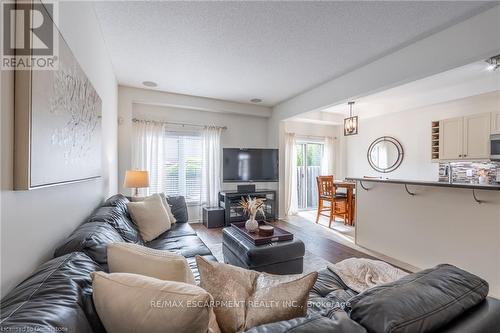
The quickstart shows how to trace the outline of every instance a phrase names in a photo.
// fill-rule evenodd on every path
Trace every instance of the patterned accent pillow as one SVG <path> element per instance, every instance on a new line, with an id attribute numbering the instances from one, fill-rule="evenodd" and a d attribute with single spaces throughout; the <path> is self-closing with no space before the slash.
<path id="1" fill-rule="evenodd" d="M 316 281 L 318 273 L 314 272 L 304 276 L 290 275 L 273 275 L 249 270 L 222 263 L 208 261 L 202 257 L 196 256 L 197 263 L 200 276 L 200 286 L 210 293 L 214 299 L 215 305 L 214 309 L 220 329 L 224 333 L 245 331 L 256 326 L 268 323 L 296 318 L 305 316 L 307 312 L 307 303 L 309 292 Z"/>

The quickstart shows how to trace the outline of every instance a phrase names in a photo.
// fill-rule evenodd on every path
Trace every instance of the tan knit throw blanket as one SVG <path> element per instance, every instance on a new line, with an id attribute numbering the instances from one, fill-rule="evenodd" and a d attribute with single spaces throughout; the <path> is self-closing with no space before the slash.
<path id="1" fill-rule="evenodd" d="M 328 268 L 339 276 L 346 285 L 353 290 L 359 293 L 365 290 L 378 285 L 392 282 L 408 274 L 407 273 L 382 261 L 362 258 L 349 258 L 335 264 L 328 265 Z"/>

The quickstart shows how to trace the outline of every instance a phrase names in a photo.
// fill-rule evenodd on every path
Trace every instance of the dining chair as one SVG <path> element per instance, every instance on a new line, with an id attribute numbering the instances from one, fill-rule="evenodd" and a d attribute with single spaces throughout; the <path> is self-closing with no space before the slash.
<path id="1" fill-rule="evenodd" d="M 334 175 L 330 176 L 319 176 L 316 178 L 317 182 L 318 192 L 318 206 L 316 222 L 318 224 L 320 216 L 325 216 L 329 218 L 329 228 L 336 215 L 337 216 L 342 217 L 345 223 L 347 220 L 348 210 L 347 199 L 345 195 L 337 195 L 336 193 L 337 187 L 334 182 Z M 329 202 L 329 206 L 324 206 L 325 202 Z M 327 210 L 328 215 L 324 214 Z"/>

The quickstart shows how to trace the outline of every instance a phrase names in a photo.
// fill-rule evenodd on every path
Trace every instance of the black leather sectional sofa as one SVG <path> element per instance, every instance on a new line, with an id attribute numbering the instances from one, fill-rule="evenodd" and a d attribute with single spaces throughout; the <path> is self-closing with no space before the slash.
<path id="1" fill-rule="evenodd" d="M 187 210 L 183 197 L 170 197 L 168 200 L 178 221 L 172 228 L 153 241 L 147 243 L 143 241 L 128 214 L 127 207 L 128 199 L 120 194 L 110 198 L 67 238 L 55 249 L 54 258 L 42 265 L 1 300 L 0 317 L 0 332 L 75 332 L 80 333 L 105 332 L 92 302 L 92 285 L 90 273 L 99 270 L 107 270 L 106 245 L 115 242 L 134 242 L 153 248 L 175 251 L 185 256 L 197 280 L 199 276 L 195 262 L 195 256 L 199 255 L 212 260 L 217 260 L 187 222 Z M 366 328 L 351 319 L 346 312 L 339 309 L 339 303 L 348 301 L 357 294 L 348 288 L 334 273 L 326 269 L 320 272 L 318 279 L 310 294 L 311 305 L 308 317 L 268 324 L 251 329 L 249 333 L 277 333 L 292 332 L 297 333 L 316 332 L 367 332 Z M 436 331 L 449 333 L 500 332 L 500 301 L 488 298 Z M 393 330 L 393 332 L 401 332 L 406 330 Z M 454 304 L 462 306 L 463 302 Z"/>

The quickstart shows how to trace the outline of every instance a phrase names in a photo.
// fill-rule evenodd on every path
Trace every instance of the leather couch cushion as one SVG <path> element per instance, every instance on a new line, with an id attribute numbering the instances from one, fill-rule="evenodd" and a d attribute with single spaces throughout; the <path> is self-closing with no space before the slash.
<path id="1" fill-rule="evenodd" d="M 432 268 L 408 275 L 396 281 L 369 289 L 350 299 L 350 317 L 365 327 L 368 331 L 376 333 L 389 332 L 421 333 L 434 331 L 444 326 L 455 318 L 484 300 L 488 293 L 488 285 L 486 281 L 472 274 L 451 265 L 443 264 Z"/>
<path id="2" fill-rule="evenodd" d="M 182 196 L 167 196 L 166 198 L 168 203 L 171 207 L 171 211 L 174 216 L 176 220 L 176 222 L 183 223 L 187 223 L 189 219 L 188 216 L 188 212 L 186 202 L 184 197 Z"/>
<path id="3" fill-rule="evenodd" d="M 106 271 L 108 270 L 107 255 L 107 245 L 111 243 L 122 242 L 124 241 L 120 235 L 110 224 L 103 222 L 89 222 L 81 225 L 71 233 L 72 234 L 65 239 L 59 244 L 54 253 L 54 257 L 58 257 L 73 252 L 83 252 L 86 254 L 96 262 Z"/>
<path id="4" fill-rule="evenodd" d="M 51 260 L 42 265 L 26 279 L 6 295 L 1 301 L 0 322 L 0 332 L 67 332 L 82 333 L 105 332 L 94 309 L 92 301 L 91 272 L 102 270 L 101 267 L 85 254 L 80 252 L 74 252 Z"/>
<path id="5" fill-rule="evenodd" d="M 136 227 L 130 219 L 128 213 L 122 211 L 119 207 L 109 206 L 103 206 L 96 209 L 91 215 L 88 219 L 88 222 L 105 222 L 110 224 L 122 237 L 126 242 L 137 243 L 143 244 L 143 241 Z"/>
<path id="6" fill-rule="evenodd" d="M 174 281 L 192 284 L 195 284 L 193 274 L 185 258 L 182 256 L 169 251 L 161 250 L 157 250 L 135 244 L 122 242 L 118 243 L 108 244 L 107 249 L 109 268 L 110 273 L 121 272 L 139 274 L 163 280 Z"/>
<path id="7" fill-rule="evenodd" d="M 366 333 L 367 331 L 360 325 L 353 321 L 344 313 L 339 314 L 334 318 L 328 318 L 317 315 L 297 318 L 286 321 L 282 321 L 258 326 L 246 331 L 246 333 L 327 333 Z"/>
<path id="8" fill-rule="evenodd" d="M 96 309 L 108 333 L 133 333 L 137 332 L 160 333 L 170 332 L 183 333 L 219 333 L 213 310 L 210 305 L 213 300 L 208 292 L 197 286 L 179 282 L 161 280 L 141 275 L 125 273 L 115 273 L 109 274 L 102 272 L 97 272 L 93 275 L 93 297 Z M 209 327 L 214 329 L 209 331 Z"/>
<path id="9" fill-rule="evenodd" d="M 172 212 L 172 208 L 170 203 L 167 200 L 165 193 L 159 193 L 159 194 L 163 201 L 166 209 L 169 216 L 169 218 L 172 224 L 176 223 L 177 221 L 175 217 Z M 186 217 L 186 223 L 188 219 Z M 187 213 L 186 211 L 186 215 L 187 217 Z M 184 202 L 185 204 L 185 201 Z M 187 210 L 187 207 L 186 208 Z"/>
<path id="10" fill-rule="evenodd" d="M 146 246 L 154 249 L 163 250 L 168 250 L 180 254 L 185 257 L 192 257 L 196 255 L 200 255 L 203 256 L 212 254 L 208 248 L 199 237 L 195 235 L 179 237 L 168 237 L 168 232 L 163 235 L 152 241 L 145 244 Z"/>
<path id="11" fill-rule="evenodd" d="M 105 207 L 115 207 L 119 209 L 121 211 L 126 214 L 128 214 L 127 205 L 129 201 L 129 199 L 123 195 L 121 194 L 116 194 L 105 201 L 102 206 Z"/>
<path id="12" fill-rule="evenodd" d="M 489 297 L 487 297 L 483 302 L 465 312 L 444 328 L 439 328 L 439 333 L 459 333 L 482 332 L 498 332 L 500 325 L 500 300 Z"/>
<path id="13" fill-rule="evenodd" d="M 189 223 L 174 223 L 169 230 L 159 236 L 158 238 L 171 238 L 189 236 L 195 236 L 197 235 L 193 228 L 191 227 Z"/>
<path id="14" fill-rule="evenodd" d="M 312 314 L 320 314 L 326 317 L 332 309 L 344 309 L 348 303 L 349 299 L 358 294 L 346 286 L 339 276 L 327 268 L 319 271 L 317 280 L 309 294 L 309 312 Z"/>

